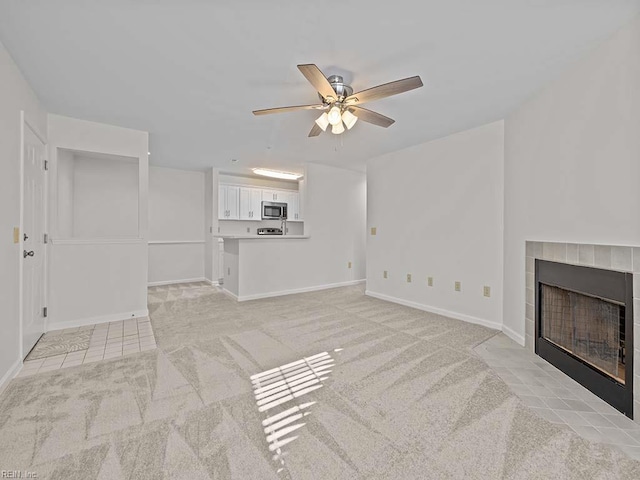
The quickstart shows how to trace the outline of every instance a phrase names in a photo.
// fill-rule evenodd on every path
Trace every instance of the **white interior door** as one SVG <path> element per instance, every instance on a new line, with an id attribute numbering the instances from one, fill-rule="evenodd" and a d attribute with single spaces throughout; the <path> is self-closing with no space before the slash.
<path id="1" fill-rule="evenodd" d="M 43 309 L 45 305 L 45 270 L 46 266 L 45 257 L 44 229 L 45 223 L 45 169 L 46 147 L 25 121 L 24 123 L 23 156 L 24 173 L 23 186 L 23 221 L 21 262 L 23 262 L 22 287 L 22 308 L 23 358 L 28 354 L 45 330 L 45 321 Z"/>

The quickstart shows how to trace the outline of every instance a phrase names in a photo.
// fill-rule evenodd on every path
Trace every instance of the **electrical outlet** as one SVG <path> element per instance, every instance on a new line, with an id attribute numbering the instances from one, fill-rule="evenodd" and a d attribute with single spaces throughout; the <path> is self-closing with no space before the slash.
<path id="1" fill-rule="evenodd" d="M 383 278 L 386 279 L 388 278 L 388 273 L 385 269 L 385 271 L 383 271 Z"/>
<path id="2" fill-rule="evenodd" d="M 250 227 L 247 227 L 247 233 L 250 233 Z"/>
<path id="3" fill-rule="evenodd" d="M 484 296 L 486 297 L 490 297 L 491 295 L 491 291 L 490 286 L 484 286 L 483 291 Z"/>
<path id="4" fill-rule="evenodd" d="M 227 274 L 230 275 L 230 267 L 228 267 L 228 271 Z"/>
<path id="5" fill-rule="evenodd" d="M 457 281 L 455 281 L 454 287 L 455 291 L 460 292 L 461 290 L 461 282 Z"/>
<path id="6" fill-rule="evenodd" d="M 348 262 L 348 268 L 351 269 L 352 267 L 352 262 Z"/>
<path id="7" fill-rule="evenodd" d="M 217 228 L 218 233 L 220 233 L 220 227 Z"/>
<path id="8" fill-rule="evenodd" d="M 213 233 L 213 228 L 214 227 L 210 226 L 210 233 Z"/>
<path id="9" fill-rule="evenodd" d="M 13 230 L 13 243 L 15 244 L 19 243 L 20 239 L 20 231 L 19 227 L 14 227 Z"/>
<path id="10" fill-rule="evenodd" d="M 427 279 L 427 283 L 429 287 L 433 287 L 433 277 L 428 277 Z"/>
<path id="11" fill-rule="evenodd" d="M 406 277 L 407 281 L 407 283 L 411 283 L 412 281 L 412 276 L 409 272 Z"/>
<path id="12" fill-rule="evenodd" d="M 372 237 L 373 235 L 377 235 L 377 228 L 375 227 L 371 227 L 371 233 Z"/>

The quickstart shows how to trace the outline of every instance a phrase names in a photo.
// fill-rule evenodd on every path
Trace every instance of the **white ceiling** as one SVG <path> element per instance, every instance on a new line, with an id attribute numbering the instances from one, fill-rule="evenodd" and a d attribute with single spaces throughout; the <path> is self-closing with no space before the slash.
<path id="1" fill-rule="evenodd" d="M 319 162 L 363 171 L 366 159 L 502 118 L 582 55 L 591 50 L 640 11 L 640 0 L 396 0 L 392 2 L 353 1 L 249 0 L 129 0 L 1 0 L 0 5 L 0 38 L 50 112 L 149 131 L 153 164 L 188 169 L 202 169 L 213 166 L 232 173 L 259 166 L 299 171 L 305 162 Z M 317 102 L 317 94 L 295 67 L 300 63 L 316 63 L 326 75 L 341 73 L 356 91 L 409 76 L 420 75 L 425 87 L 366 105 L 397 120 L 388 130 L 361 122 L 339 137 L 326 132 L 317 138 L 306 138 L 318 112 L 308 111 L 257 117 L 250 112 L 255 109 Z"/>

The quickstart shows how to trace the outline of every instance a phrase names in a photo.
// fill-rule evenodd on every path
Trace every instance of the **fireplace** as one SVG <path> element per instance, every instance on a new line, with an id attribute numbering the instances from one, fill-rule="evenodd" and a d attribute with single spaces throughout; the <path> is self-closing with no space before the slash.
<path id="1" fill-rule="evenodd" d="M 535 352 L 627 416 L 633 419 L 633 275 L 629 273 L 535 259 L 535 304 L 536 310 L 535 333 Z"/>

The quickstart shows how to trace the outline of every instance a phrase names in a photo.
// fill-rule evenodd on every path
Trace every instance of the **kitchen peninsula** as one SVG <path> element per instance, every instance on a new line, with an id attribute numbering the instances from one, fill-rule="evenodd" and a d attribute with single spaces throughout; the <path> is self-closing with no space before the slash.
<path id="1" fill-rule="evenodd" d="M 224 291 L 238 301 L 242 301 L 275 296 L 303 291 L 299 289 L 300 274 L 305 275 L 300 270 L 301 260 L 307 254 L 310 235 L 248 235 L 213 235 L 224 240 Z"/>

